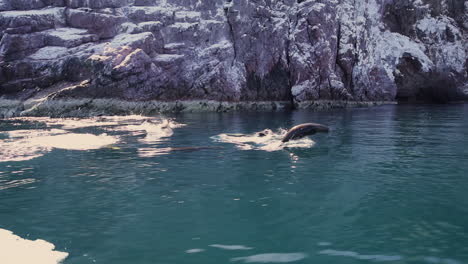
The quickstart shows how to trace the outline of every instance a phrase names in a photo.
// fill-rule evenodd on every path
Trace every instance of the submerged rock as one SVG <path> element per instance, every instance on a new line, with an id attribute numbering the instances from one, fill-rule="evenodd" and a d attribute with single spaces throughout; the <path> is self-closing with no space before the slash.
<path id="1" fill-rule="evenodd" d="M 288 0 L 284 1 L 212 0 L 201 1 L 159 0 L 42 0 L 32 1 L 0 0 L 0 98 L 24 100 L 41 94 L 47 98 L 110 98 L 137 101 L 211 100 L 236 102 L 243 101 L 289 101 L 298 105 L 314 105 L 313 100 L 359 101 L 426 100 L 442 102 L 467 98 L 468 2 L 461 0 L 373 0 L 365 1 L 343 0 L 304 1 Z"/>

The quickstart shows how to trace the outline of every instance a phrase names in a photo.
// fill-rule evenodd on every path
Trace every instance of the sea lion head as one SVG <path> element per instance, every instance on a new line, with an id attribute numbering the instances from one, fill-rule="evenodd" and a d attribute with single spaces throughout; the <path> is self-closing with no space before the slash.
<path id="1" fill-rule="evenodd" d="M 270 135 L 270 130 L 266 129 L 262 131 L 257 133 L 257 136 L 260 137 L 264 137 L 268 135 L 269 133 Z"/>

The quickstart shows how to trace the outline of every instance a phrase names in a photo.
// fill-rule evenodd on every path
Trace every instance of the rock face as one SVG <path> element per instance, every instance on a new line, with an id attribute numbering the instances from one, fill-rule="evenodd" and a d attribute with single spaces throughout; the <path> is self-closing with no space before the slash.
<path id="1" fill-rule="evenodd" d="M 431 100 L 443 102 L 465 98 L 468 94 L 468 34 L 468 0 L 208 0 L 0 0 L 0 97 L 24 100 L 38 94 L 45 94 L 50 98 L 113 98 L 129 100 L 185 100 L 252 101 L 290 101 L 298 103 L 322 99 L 358 101 L 383 100 Z"/>

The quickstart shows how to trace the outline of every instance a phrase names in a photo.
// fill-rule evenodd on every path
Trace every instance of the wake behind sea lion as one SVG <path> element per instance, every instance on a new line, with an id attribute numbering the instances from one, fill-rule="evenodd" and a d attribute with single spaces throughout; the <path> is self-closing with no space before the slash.
<path id="1" fill-rule="evenodd" d="M 312 135 L 319 132 L 328 133 L 330 129 L 326 126 L 320 124 L 314 123 L 305 123 L 295 126 L 288 131 L 281 141 L 284 142 L 282 143 L 287 142 L 291 140 L 299 139 L 309 135 Z"/>

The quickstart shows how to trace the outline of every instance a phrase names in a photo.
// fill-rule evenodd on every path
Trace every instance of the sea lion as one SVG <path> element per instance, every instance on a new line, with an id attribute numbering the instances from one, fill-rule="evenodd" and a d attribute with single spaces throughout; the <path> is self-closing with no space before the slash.
<path id="1" fill-rule="evenodd" d="M 312 123 L 306 123 L 295 126 L 288 131 L 284 137 L 283 136 L 282 142 L 287 142 L 291 140 L 298 139 L 302 138 L 306 136 L 316 134 L 314 133 L 322 132 L 326 133 L 329 132 L 329 128 L 326 126 L 320 124 Z"/>
<path id="2" fill-rule="evenodd" d="M 260 132 L 257 132 L 257 136 L 260 137 L 264 137 L 270 134 L 271 130 L 267 129 L 264 130 Z"/>

